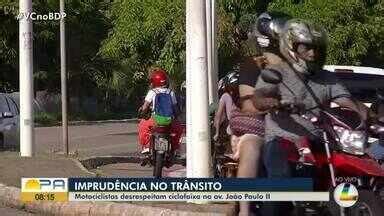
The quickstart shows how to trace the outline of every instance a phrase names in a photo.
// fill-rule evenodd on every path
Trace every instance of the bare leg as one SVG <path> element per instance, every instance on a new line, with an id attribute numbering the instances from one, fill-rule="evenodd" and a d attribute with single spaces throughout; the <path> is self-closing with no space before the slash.
<path id="1" fill-rule="evenodd" d="M 239 178 L 253 178 L 257 177 L 259 159 L 260 155 L 261 147 L 264 141 L 261 137 L 254 135 L 246 134 L 241 137 L 237 147 L 239 148 L 240 155 L 239 160 L 239 164 L 237 176 Z M 240 202 L 239 208 L 240 207 L 239 215 L 243 216 L 254 215 L 250 211 L 250 202 Z"/>

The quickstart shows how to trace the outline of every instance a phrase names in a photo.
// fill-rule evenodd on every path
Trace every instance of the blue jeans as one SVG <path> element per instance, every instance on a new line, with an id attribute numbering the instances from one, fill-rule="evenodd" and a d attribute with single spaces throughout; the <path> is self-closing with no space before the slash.
<path id="1" fill-rule="evenodd" d="M 263 155 L 263 161 L 266 171 L 268 179 L 269 178 L 289 178 L 292 176 L 290 168 L 288 161 L 288 157 L 287 153 L 285 149 L 281 148 L 278 137 L 277 138 L 264 144 L 263 152 L 262 157 Z"/>
<path id="2" fill-rule="evenodd" d="M 380 160 L 384 160 L 384 144 L 379 141 L 378 141 L 374 143 L 372 143 L 372 144 L 367 150 L 369 154 L 373 156 L 375 159 Z"/>
<path id="3" fill-rule="evenodd" d="M 270 178 L 288 178 L 292 177 L 292 175 L 288 161 L 288 156 L 286 151 L 280 146 L 278 137 L 264 144 L 262 158 L 263 156 L 263 161 L 267 177 Z M 292 202 L 266 202 L 262 204 L 261 212 L 262 216 L 275 216 L 288 215 L 291 210 L 292 206 Z"/>

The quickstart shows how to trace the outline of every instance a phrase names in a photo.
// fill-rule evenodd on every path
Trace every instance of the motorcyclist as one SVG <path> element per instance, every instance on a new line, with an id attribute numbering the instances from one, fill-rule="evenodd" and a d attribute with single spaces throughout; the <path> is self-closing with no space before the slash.
<path id="1" fill-rule="evenodd" d="M 143 105 L 139 109 L 139 113 L 145 113 L 151 111 L 151 118 L 147 119 L 141 119 L 138 126 L 139 139 L 139 143 L 142 149 L 141 153 L 145 154 L 150 152 L 151 131 L 155 126 L 159 125 L 166 126 L 170 126 L 171 142 L 172 149 L 170 150 L 174 151 L 178 149 L 180 137 L 182 133 L 182 128 L 175 119 L 178 113 L 177 101 L 174 93 L 168 86 L 168 76 L 165 70 L 160 68 L 156 68 L 151 72 L 150 79 L 151 88 L 148 92 L 145 98 Z M 171 108 L 169 116 L 160 116 L 155 113 L 155 109 L 160 106 Z M 166 96 L 161 100 L 156 100 L 156 98 L 159 98 L 159 95 Z"/>
<path id="2" fill-rule="evenodd" d="M 274 36 L 279 29 L 277 23 L 281 22 L 283 17 L 274 17 L 273 19 L 269 13 L 263 13 L 251 24 L 247 34 L 248 36 L 239 65 L 239 101 L 238 108 L 232 111 L 230 121 L 230 125 L 232 133 L 233 146 L 232 150 L 234 153 L 233 158 L 239 161 L 237 173 L 237 178 L 255 178 L 260 174 L 259 169 L 262 147 L 264 143 L 264 117 L 265 113 L 257 109 L 252 102 L 252 98 L 255 90 L 255 85 L 261 70 L 269 65 L 278 62 L 280 58 L 276 54 L 278 50 L 278 41 Z M 239 216 L 248 215 L 253 215 L 250 202 L 239 202 Z"/>
<path id="3" fill-rule="evenodd" d="M 220 98 L 217 110 L 215 114 L 214 121 L 214 125 L 215 131 L 213 139 L 216 140 L 226 140 L 222 137 L 229 137 L 232 133 L 228 125 L 228 122 L 230 118 L 230 114 L 233 109 L 236 108 L 236 104 L 238 100 L 238 73 L 232 72 L 225 76 L 222 82 L 223 92 Z M 225 132 L 221 129 L 224 128 Z"/>
<path id="4" fill-rule="evenodd" d="M 381 126 L 384 126 L 384 88 L 378 88 L 376 91 L 376 101 L 372 104 L 371 109 L 373 113 L 375 121 L 376 122 Z M 384 160 L 384 130 L 383 132 L 379 132 L 379 140 L 371 145 L 368 150 L 368 154 L 369 154 L 374 158 L 380 160 Z"/>
<path id="5" fill-rule="evenodd" d="M 349 108 L 361 114 L 362 118 L 366 120 L 366 110 L 362 110 L 352 98 L 350 94 L 344 86 L 338 82 L 334 74 L 324 70 L 322 68 L 326 58 L 327 42 L 328 38 L 326 32 L 321 28 L 307 21 L 296 19 L 291 19 L 285 24 L 283 29 L 279 36 L 280 53 L 284 57 L 283 61 L 269 66 L 266 70 L 274 70 L 279 72 L 282 77 L 282 82 L 278 84 L 267 83 L 259 76 L 256 86 L 254 101 L 255 106 L 260 110 L 266 111 L 280 106 L 281 102 L 294 103 L 300 102 L 303 109 L 318 113 L 320 109 L 331 101 L 336 102 L 339 106 Z M 283 138 L 296 143 L 303 137 L 308 137 L 312 139 L 319 137 L 318 131 L 312 123 L 308 120 L 303 118 L 298 114 L 282 112 L 269 112 L 265 118 L 265 141 L 263 155 L 264 164 L 267 172 L 267 176 L 271 178 L 284 178 L 291 177 L 290 168 L 287 159 L 287 153 L 279 145 L 279 141 Z M 281 205 L 276 207 L 267 215 L 287 215 L 287 205 Z"/>

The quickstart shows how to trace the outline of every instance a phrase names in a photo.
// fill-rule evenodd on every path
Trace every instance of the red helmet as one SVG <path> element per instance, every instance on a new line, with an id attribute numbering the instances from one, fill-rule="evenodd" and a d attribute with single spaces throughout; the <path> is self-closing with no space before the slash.
<path id="1" fill-rule="evenodd" d="M 162 69 L 154 69 L 152 73 L 150 79 L 150 81 L 153 87 L 160 87 L 164 86 L 168 84 L 168 77 L 166 71 Z"/>

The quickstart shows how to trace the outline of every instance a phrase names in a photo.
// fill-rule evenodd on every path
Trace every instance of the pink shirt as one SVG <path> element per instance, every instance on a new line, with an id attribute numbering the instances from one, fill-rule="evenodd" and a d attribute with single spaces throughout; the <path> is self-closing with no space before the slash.
<path id="1" fill-rule="evenodd" d="M 230 120 L 230 115 L 232 111 L 235 107 L 231 95 L 227 93 L 224 93 L 221 97 L 219 103 L 220 104 L 224 103 L 225 109 L 226 116 L 225 116 L 227 120 Z M 230 130 L 229 125 L 227 128 L 227 132 L 228 134 L 232 134 Z M 223 120 L 225 119 L 221 119 L 221 123 Z"/>

